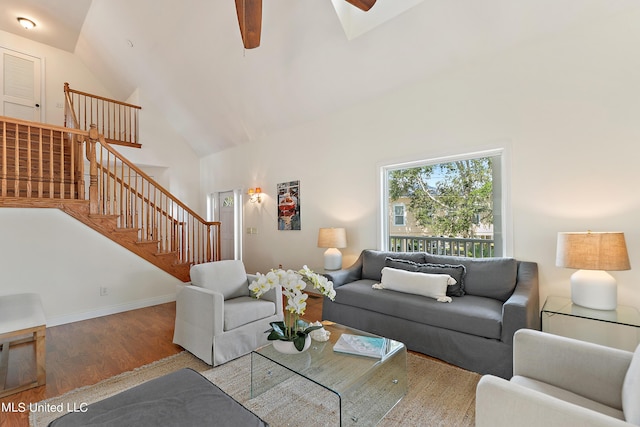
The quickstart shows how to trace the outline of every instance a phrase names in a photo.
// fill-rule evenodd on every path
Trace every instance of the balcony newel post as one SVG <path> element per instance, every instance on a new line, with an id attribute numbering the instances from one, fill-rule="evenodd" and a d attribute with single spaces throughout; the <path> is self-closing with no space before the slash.
<path id="1" fill-rule="evenodd" d="M 98 181 L 98 169 L 96 157 L 96 144 L 98 137 L 98 133 L 96 125 L 92 124 L 89 131 L 89 143 L 87 146 L 87 158 L 90 164 L 90 179 L 89 190 L 90 212 L 92 214 L 99 214 Z"/>
<path id="2" fill-rule="evenodd" d="M 78 194 L 77 198 L 84 200 L 86 196 L 85 192 L 84 171 L 84 162 L 82 156 L 82 151 L 83 141 L 78 135 L 74 135 L 72 139 L 75 143 L 76 168 L 76 172 L 77 190 Z"/>

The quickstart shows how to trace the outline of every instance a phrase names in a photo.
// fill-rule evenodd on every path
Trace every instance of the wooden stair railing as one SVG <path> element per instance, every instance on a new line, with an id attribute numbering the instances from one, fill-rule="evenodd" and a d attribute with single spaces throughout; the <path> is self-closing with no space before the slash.
<path id="1" fill-rule="evenodd" d="M 189 281 L 189 267 L 194 264 L 219 260 L 220 234 L 220 223 L 206 221 L 110 146 L 94 126 L 88 131 L 19 120 L 0 116 L 0 207 L 52 207 L 60 209 L 183 281 Z"/>
<path id="2" fill-rule="evenodd" d="M 68 83 L 64 83 L 64 89 L 66 101 L 65 106 L 65 126 L 89 131 L 91 125 L 96 125 L 98 132 L 104 136 L 106 142 L 112 144 L 140 148 L 139 137 L 139 111 L 142 107 L 115 100 L 71 89 Z"/>
<path id="3" fill-rule="evenodd" d="M 149 176 L 111 147 L 93 126 L 87 150 L 90 163 L 90 214 L 114 219 L 119 230 L 138 230 L 140 241 L 157 245 L 157 255 L 174 255 L 178 264 L 190 265 L 218 260 L 220 243 L 219 222 L 207 222 Z"/>

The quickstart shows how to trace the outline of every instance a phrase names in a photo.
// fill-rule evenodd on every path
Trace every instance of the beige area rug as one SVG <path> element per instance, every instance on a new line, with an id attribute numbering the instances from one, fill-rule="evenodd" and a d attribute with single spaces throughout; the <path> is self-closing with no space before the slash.
<path id="1" fill-rule="evenodd" d="M 199 372 L 272 426 L 319 426 L 338 425 L 337 411 L 332 403 L 333 396 L 323 394 L 320 388 L 300 379 L 291 379 L 254 399 L 250 399 L 250 356 L 245 356 L 213 369 L 187 352 L 183 352 L 108 379 L 96 384 L 77 389 L 60 396 L 43 401 L 38 404 L 43 410 L 30 413 L 30 427 L 43 427 L 63 413 L 55 411 L 47 411 L 46 408 L 76 408 L 83 404 L 89 404 L 106 398 L 146 381 L 183 368 L 191 368 Z M 408 380 L 408 393 L 380 422 L 379 426 L 474 426 L 475 412 L 475 390 L 480 375 L 431 359 L 408 353 L 407 358 Z M 292 413 L 298 417 L 291 419 Z"/>

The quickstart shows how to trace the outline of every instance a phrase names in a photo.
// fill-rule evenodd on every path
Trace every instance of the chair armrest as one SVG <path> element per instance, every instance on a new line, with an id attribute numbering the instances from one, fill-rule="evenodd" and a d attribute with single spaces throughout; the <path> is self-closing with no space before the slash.
<path id="1" fill-rule="evenodd" d="M 348 268 L 334 271 L 328 272 L 323 273 L 323 275 L 333 282 L 333 287 L 334 289 L 345 284 L 361 279 L 362 275 L 363 259 L 363 253 L 361 253 L 358 259 Z"/>
<path id="2" fill-rule="evenodd" d="M 218 335 L 223 332 L 224 320 L 224 298 L 222 294 L 199 286 L 187 285 L 177 294 L 176 301 L 176 318 L 184 322 L 194 325 L 197 329 L 206 331 L 211 333 L 211 336 Z"/>
<path id="3" fill-rule="evenodd" d="M 486 375 L 481 378 L 476 390 L 476 406 L 475 417 L 476 427 L 510 427 L 516 425 L 520 427 L 537 427 L 541 426 L 550 427 L 629 427 L 631 424 L 586 408 L 572 404 L 539 392 L 491 375 Z"/>
<path id="4" fill-rule="evenodd" d="M 512 295 L 503 305 L 502 333 L 501 340 L 507 344 L 512 344 L 514 333 L 519 329 L 526 328 L 540 330 L 538 268 L 537 263 L 521 261 L 519 260 L 516 286 Z"/>
<path id="5" fill-rule="evenodd" d="M 543 332 L 523 329 L 516 332 L 514 340 L 514 376 L 519 375 L 546 383 L 572 392 L 612 407 L 622 408 L 621 396 L 623 383 L 634 353 Z"/>

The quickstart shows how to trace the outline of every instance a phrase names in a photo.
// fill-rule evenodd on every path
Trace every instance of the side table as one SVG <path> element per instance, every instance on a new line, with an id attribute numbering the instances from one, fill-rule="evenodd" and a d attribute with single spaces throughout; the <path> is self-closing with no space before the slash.
<path id="1" fill-rule="evenodd" d="M 541 313 L 542 331 L 555 334 L 629 351 L 634 351 L 640 341 L 640 312 L 634 307 L 619 305 L 616 310 L 598 310 L 586 308 L 572 303 L 570 298 L 554 296 L 548 296 Z"/>

